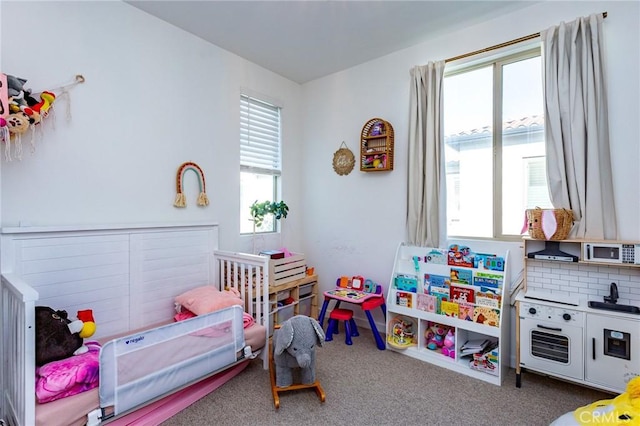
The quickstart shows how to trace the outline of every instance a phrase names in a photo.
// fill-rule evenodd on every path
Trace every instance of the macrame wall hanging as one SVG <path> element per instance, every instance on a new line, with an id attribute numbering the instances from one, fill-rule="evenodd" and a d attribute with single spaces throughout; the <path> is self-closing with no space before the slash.
<path id="1" fill-rule="evenodd" d="M 54 103 L 64 97 L 67 97 L 67 121 L 71 120 L 70 98 L 68 90 L 74 86 L 85 81 L 83 75 L 76 75 L 73 82 L 49 90 L 35 91 L 25 87 L 27 80 L 16 76 L 0 73 L 0 143 L 4 144 L 5 159 L 10 162 L 14 158 L 22 160 L 22 139 L 24 134 L 31 132 L 30 138 L 31 150 L 35 152 L 36 132 L 41 132 L 45 122 L 49 121 L 47 117 L 54 115 Z"/>
<path id="2" fill-rule="evenodd" d="M 187 171 L 191 170 L 198 176 L 199 190 L 199 195 L 197 201 L 198 206 L 207 206 L 209 202 L 206 192 L 205 179 L 203 171 L 196 163 L 190 162 L 184 162 L 178 169 L 176 180 L 176 189 L 177 195 L 173 206 L 182 208 L 186 206 L 186 199 L 183 187 L 184 176 Z"/>

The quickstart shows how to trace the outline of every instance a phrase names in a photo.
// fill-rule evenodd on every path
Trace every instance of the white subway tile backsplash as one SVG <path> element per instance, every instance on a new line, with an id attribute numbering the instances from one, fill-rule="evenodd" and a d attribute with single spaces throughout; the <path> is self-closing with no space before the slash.
<path id="1" fill-rule="evenodd" d="M 528 289 L 545 291 L 564 296 L 587 296 L 594 299 L 609 295 L 611 282 L 615 282 L 618 288 L 619 298 L 618 303 L 639 305 L 640 299 L 640 268 L 634 267 L 627 267 L 581 264 L 583 263 L 552 262 L 533 260 L 528 260 L 526 266 L 526 281 Z"/>
<path id="2" fill-rule="evenodd" d="M 589 272 L 589 275 L 587 275 L 591 278 L 604 278 L 608 279 L 608 274 L 601 272 Z"/>

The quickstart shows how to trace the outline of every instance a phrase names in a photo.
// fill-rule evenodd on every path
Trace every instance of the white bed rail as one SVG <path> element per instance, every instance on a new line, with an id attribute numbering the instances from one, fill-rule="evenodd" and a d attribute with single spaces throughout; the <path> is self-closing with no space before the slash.
<path id="1" fill-rule="evenodd" d="M 234 288 L 240 293 L 245 303 L 245 311 L 251 315 L 257 322 L 266 328 L 266 342 L 268 342 L 271 334 L 269 317 L 271 313 L 269 299 L 269 258 L 264 256 L 218 250 L 214 254 L 221 289 Z M 268 369 L 268 350 L 263 350 L 260 355 L 263 361 L 263 368 Z"/>
<path id="2" fill-rule="evenodd" d="M 100 350 L 100 401 L 102 408 L 116 416 L 120 415 L 143 405 L 147 402 L 154 400 L 217 373 L 239 361 L 238 354 L 242 352 L 245 345 L 241 307 L 237 305 L 187 320 L 173 323 L 109 341 Z"/>
<path id="3" fill-rule="evenodd" d="M 2 331 L 2 342 L 0 380 L 2 395 L 0 417 L 10 425 L 35 425 L 35 303 L 38 299 L 38 293 L 17 275 L 9 273 L 1 275 L 1 299 L 2 313 L 0 320 Z"/>

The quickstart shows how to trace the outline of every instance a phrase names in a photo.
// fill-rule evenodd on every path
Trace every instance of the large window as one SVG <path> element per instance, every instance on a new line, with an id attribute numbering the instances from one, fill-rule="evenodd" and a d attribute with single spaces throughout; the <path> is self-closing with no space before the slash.
<path id="1" fill-rule="evenodd" d="M 444 83 L 444 114 L 447 199 L 447 236 L 489 238 L 507 238 L 519 235 L 523 225 L 525 208 L 551 207 L 548 191 L 545 166 L 542 73 L 540 51 L 535 50 L 474 65 L 446 73 Z"/>
<path id="2" fill-rule="evenodd" d="M 250 206 L 256 201 L 278 201 L 281 170 L 280 107 L 247 95 L 242 94 L 240 100 L 240 201 L 240 233 L 253 233 L 254 229 L 250 214 Z M 254 232 L 277 232 L 277 224 L 272 215 L 268 215 L 264 220 L 261 226 L 256 228 Z"/>

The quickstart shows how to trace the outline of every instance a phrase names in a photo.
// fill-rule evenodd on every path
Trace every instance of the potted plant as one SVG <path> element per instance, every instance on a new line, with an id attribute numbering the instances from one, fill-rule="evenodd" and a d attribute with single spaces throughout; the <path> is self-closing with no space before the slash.
<path id="1" fill-rule="evenodd" d="M 267 201 L 259 202 L 256 200 L 250 207 L 250 212 L 252 219 L 253 217 L 254 233 L 256 227 L 260 227 L 263 223 L 265 216 L 269 214 L 272 214 L 276 220 L 287 217 L 289 208 L 284 201 L 277 202 L 273 201 Z"/>
<path id="2" fill-rule="evenodd" d="M 262 226 L 264 220 L 267 215 L 273 215 L 275 220 L 286 218 L 289 210 L 289 208 L 284 201 L 274 202 L 276 201 L 268 201 L 259 202 L 256 200 L 250 207 L 250 213 L 253 223 L 253 253 L 256 254 L 256 228 Z"/>

